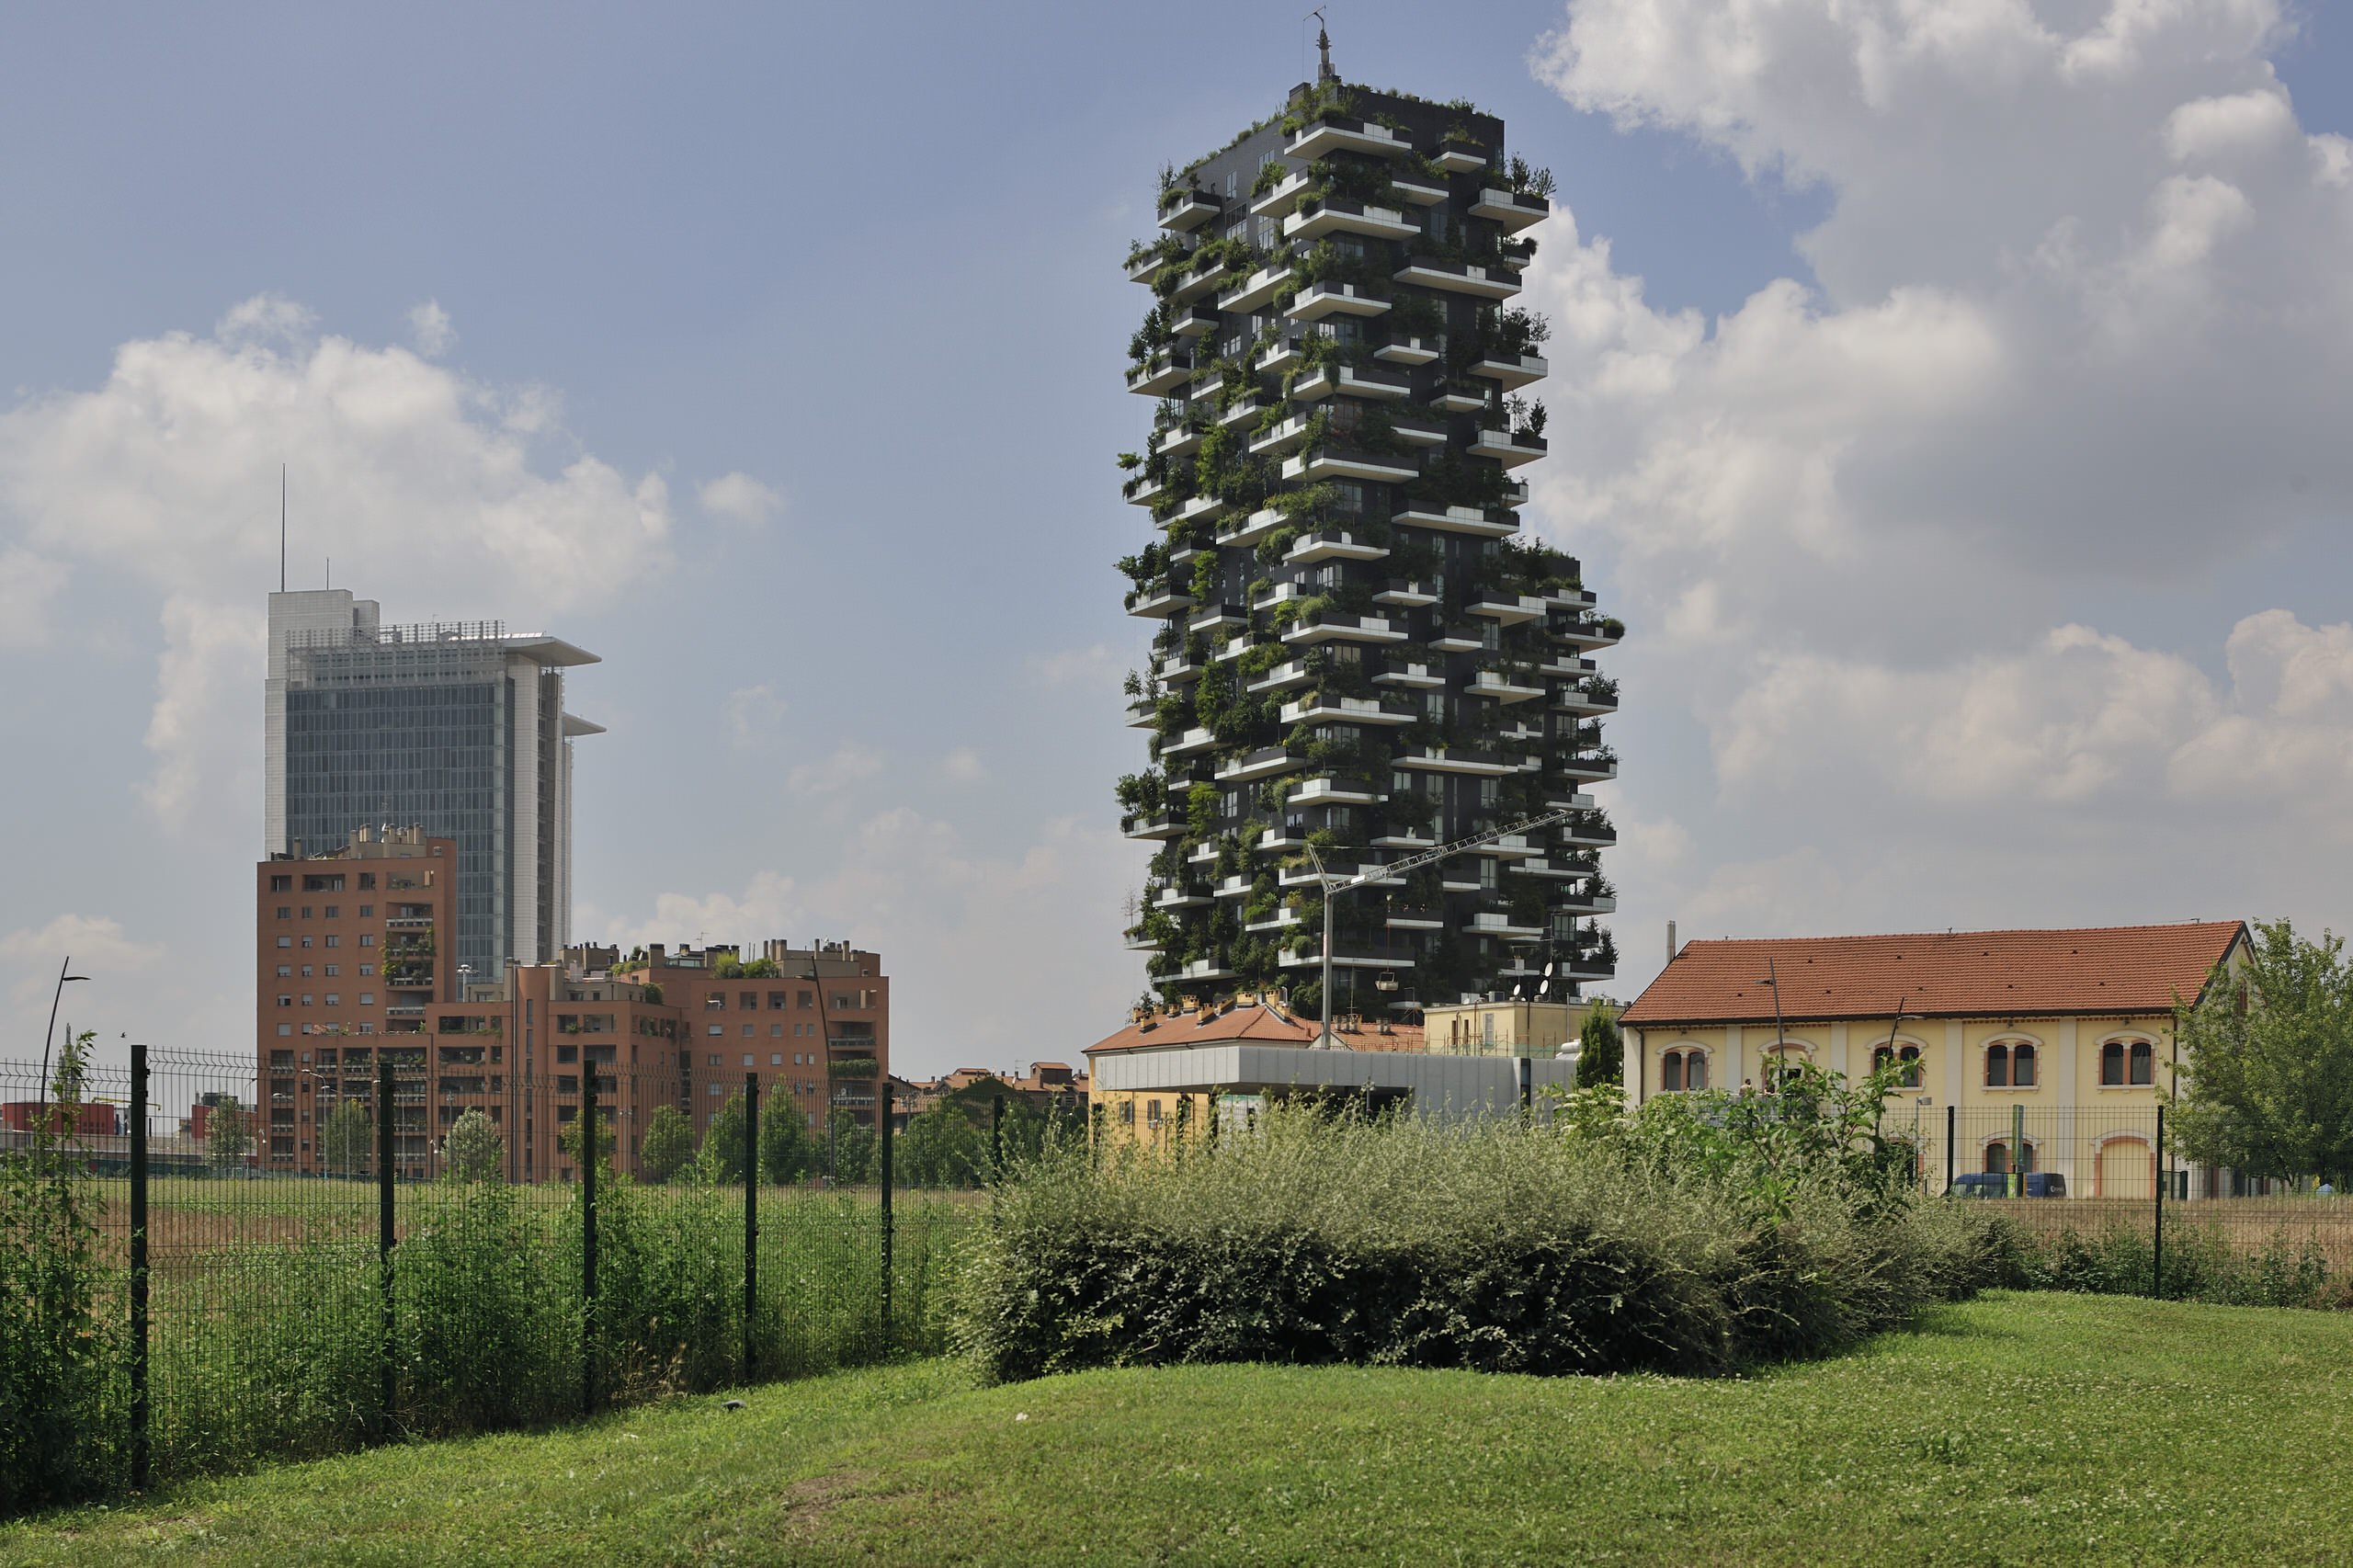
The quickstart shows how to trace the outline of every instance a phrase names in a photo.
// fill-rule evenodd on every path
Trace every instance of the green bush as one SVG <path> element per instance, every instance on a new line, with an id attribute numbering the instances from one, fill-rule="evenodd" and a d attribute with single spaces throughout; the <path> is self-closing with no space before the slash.
<path id="1" fill-rule="evenodd" d="M 0 1514 L 94 1493 L 113 1480 L 128 1390 L 121 1357 L 122 1299 L 119 1276 L 100 1267 L 95 1225 L 100 1206 L 92 1183 L 51 1154 L 43 1139 L 33 1154 L 0 1155 Z"/>
<path id="2" fill-rule="evenodd" d="M 1874 1165 L 1825 1160 L 1804 1171 L 1737 1157 L 1722 1168 L 1662 1164 L 1655 1155 L 1693 1142 L 1600 1115 L 1591 1097 L 1545 1128 L 1513 1119 L 1452 1126 L 1276 1106 L 1258 1112 L 1249 1131 L 1179 1153 L 1097 1152 L 1057 1142 L 997 1189 L 956 1293 L 954 1336 L 991 1376 L 1013 1380 L 1093 1366 L 1207 1361 L 1349 1362 L 1546 1373 L 1640 1370 L 1719 1374 L 1788 1357 L 1827 1354 L 1984 1281 L 1982 1240 L 1965 1215 L 1890 1196 Z"/>

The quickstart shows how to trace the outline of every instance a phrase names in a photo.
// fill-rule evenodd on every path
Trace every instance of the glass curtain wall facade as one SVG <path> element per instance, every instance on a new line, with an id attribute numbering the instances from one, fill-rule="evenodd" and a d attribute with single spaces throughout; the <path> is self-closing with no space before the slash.
<path id="1" fill-rule="evenodd" d="M 497 622 L 379 626 L 371 613 L 329 625 L 274 624 L 269 705 L 270 852 L 338 846 L 358 827 L 421 826 L 429 836 L 453 839 L 458 851 L 455 934 L 446 963 L 468 966 L 478 983 L 495 980 L 509 956 L 527 963 L 554 961 L 569 938 L 571 737 L 597 728 L 563 713 L 563 667 L 594 658 L 552 638 L 512 636 Z"/>
<path id="2" fill-rule="evenodd" d="M 1521 534 L 1522 467 L 1544 455 L 1542 319 L 1513 303 L 1552 187 L 1549 174 L 1506 155 L 1503 122 L 1472 108 L 1352 87 L 1329 74 L 1217 153 L 1163 173 L 1157 238 L 1133 248 L 1127 271 L 1154 299 L 1131 347 L 1128 389 L 1155 400 L 1143 450 L 1121 455 L 1127 499 L 1150 511 L 1154 537 L 1124 561 L 1130 613 L 1158 622 L 1147 668 L 1130 675 L 1130 723 L 1148 734 L 1149 766 L 1119 782 L 1125 834 L 1156 846 L 1127 937 L 1164 995 L 1205 997 L 1279 985 L 1317 1012 L 1323 911 L 1307 849 L 1337 872 L 1371 870 L 1464 835 L 1560 810 L 1566 821 L 1347 894 L 1335 904 L 1336 1011 L 1362 1012 L 1536 986 L 1549 963 L 1556 997 L 1614 973 L 1615 945 L 1597 917 L 1615 907 L 1597 855 L 1615 835 L 1586 789 L 1617 771 L 1600 728 L 1618 694 L 1591 656 L 1622 636 L 1582 585 L 1578 562 Z"/>

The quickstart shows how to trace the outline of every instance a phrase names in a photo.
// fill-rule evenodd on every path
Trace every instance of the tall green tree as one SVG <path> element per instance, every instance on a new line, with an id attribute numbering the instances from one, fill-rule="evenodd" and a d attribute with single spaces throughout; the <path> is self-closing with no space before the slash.
<path id="1" fill-rule="evenodd" d="M 319 1147 L 325 1170 L 331 1175 L 356 1176 L 367 1173 L 374 1142 L 373 1122 L 366 1108 L 355 1099 L 339 1100 L 322 1126 L 319 1136 Z"/>
<path id="2" fill-rule="evenodd" d="M 730 1095 L 707 1127 L 697 1163 L 699 1180 L 720 1185 L 740 1184 L 744 1179 L 747 1112 L 744 1096 L 739 1092 Z"/>
<path id="3" fill-rule="evenodd" d="M 453 1180 L 474 1182 L 496 1179 L 504 1156 L 503 1138 L 485 1112 L 477 1107 L 460 1114 L 444 1138 L 442 1152 L 445 1175 Z"/>
<path id="4" fill-rule="evenodd" d="M 577 1167 L 587 1163 L 583 1155 L 584 1133 L 589 1119 L 576 1115 L 573 1119 L 563 1124 L 558 1136 L 558 1147 Z M 614 1124 L 610 1113 L 601 1108 L 595 1115 L 594 1145 L 597 1157 L 608 1161 L 615 1145 Z"/>
<path id="5" fill-rule="evenodd" d="M 760 1111 L 758 1137 L 759 1157 L 763 1180 L 780 1186 L 801 1181 L 822 1164 L 823 1152 L 810 1133 L 803 1113 L 788 1092 L 775 1091 Z"/>
<path id="6" fill-rule="evenodd" d="M 834 1142 L 834 1178 L 839 1186 L 861 1185 L 878 1179 L 878 1148 L 874 1130 L 859 1123 L 848 1111 L 837 1108 L 832 1112 L 832 1132 Z"/>
<path id="7" fill-rule="evenodd" d="M 2201 1163 L 2274 1178 L 2324 1177 L 2343 1187 L 2353 1176 L 2353 967 L 2344 956 L 2344 940 L 2325 933 L 2318 942 L 2304 940 L 2284 921 L 2256 924 L 2248 962 L 2240 975 L 2218 968 L 2200 997 L 2177 1017 L 2183 1067 L 2168 1120 L 2170 1140 L 2179 1152 Z"/>
<path id="8" fill-rule="evenodd" d="M 694 1160 L 696 1150 L 690 1121 L 674 1105 L 656 1106 L 650 1117 L 640 1147 L 641 1166 L 648 1179 L 657 1183 L 665 1182 Z"/>
<path id="9" fill-rule="evenodd" d="M 1580 1052 L 1574 1081 L 1575 1088 L 1609 1087 L 1623 1084 L 1623 1041 L 1617 1006 L 1608 1001 L 1596 1001 L 1585 1016 L 1580 1031 Z"/>
<path id="10" fill-rule="evenodd" d="M 241 1168 L 254 1147 L 252 1113 L 233 1098 L 225 1098 L 212 1108 L 208 1119 L 207 1160 L 217 1173 Z"/>
<path id="11" fill-rule="evenodd" d="M 978 1185 L 987 1156 L 987 1138 L 966 1109 L 953 1096 L 944 1096 L 910 1119 L 904 1132 L 894 1144 L 894 1181 L 910 1186 L 942 1187 L 967 1187 Z"/>

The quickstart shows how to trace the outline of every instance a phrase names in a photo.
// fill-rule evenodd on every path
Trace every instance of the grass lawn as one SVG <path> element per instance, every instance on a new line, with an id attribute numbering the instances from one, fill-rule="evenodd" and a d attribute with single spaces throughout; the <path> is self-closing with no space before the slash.
<path id="1" fill-rule="evenodd" d="M 391 1449 L 185 1488 L 131 1508 L 69 1512 L 0 1528 L 0 1563 L 574 1562 L 608 1568 L 709 1560 L 754 1563 L 1342 1563 L 2203 1562 L 2207 1563 L 2353 1562 L 2353 1316 L 2073 1296 L 1999 1294 L 1937 1315 L 1855 1356 L 1743 1381 L 1528 1379 L 1438 1372 L 1246 1367 L 1104 1372 L 981 1390 L 959 1366 L 934 1361 L 751 1390 L 740 1413 L 701 1397 L 560 1433 Z"/>

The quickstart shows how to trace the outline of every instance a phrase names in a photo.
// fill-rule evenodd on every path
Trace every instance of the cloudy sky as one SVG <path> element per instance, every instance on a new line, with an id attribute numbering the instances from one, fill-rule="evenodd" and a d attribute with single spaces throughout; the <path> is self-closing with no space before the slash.
<path id="1" fill-rule="evenodd" d="M 75 1023 L 185 1045 L 250 1049 L 250 865 L 260 850 L 260 633 L 276 568 L 278 464 L 290 475 L 294 585 L 348 585 L 400 619 L 496 616 L 597 650 L 571 702 L 611 732 L 580 746 L 575 928 L 622 941 L 847 937 L 884 951 L 904 1070 L 1074 1057 L 1142 987 L 1116 933 L 1143 856 L 1118 836 L 1108 781 L 1141 757 L 1117 686 L 1145 643 L 1108 563 L 1143 537 L 1109 460 L 1146 421 L 1118 377 L 1141 299 L 1117 258 L 1149 226 L 1154 169 L 1217 146 L 1309 71 L 1301 27 L 1239 0 L 1196 5 L 1173 39 L 1165 6 L 63 9 L 17 17 L 0 71 L 0 801 L 14 826 L 0 915 L 0 1058 L 36 1053 L 56 962 L 75 955 Z M 2250 0 L 1497 0 L 1446 28 L 1426 0 L 1328 6 L 1345 75 L 1490 108 L 1562 187 L 1528 292 L 1552 317 L 1552 449 L 1528 514 L 1627 620 L 1617 858 L 1624 995 L 1656 971 L 1669 917 L 1688 936 L 2281 915 L 2344 927 L 2353 851 L 2353 16 Z"/>

